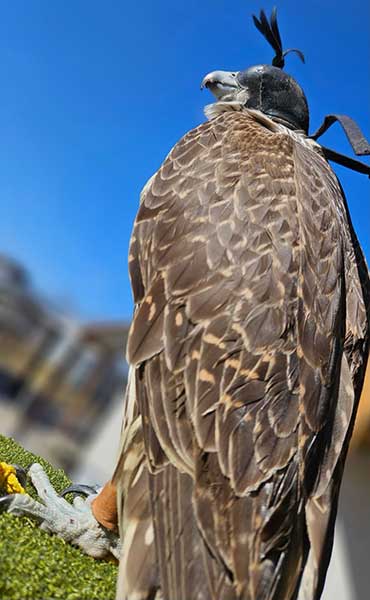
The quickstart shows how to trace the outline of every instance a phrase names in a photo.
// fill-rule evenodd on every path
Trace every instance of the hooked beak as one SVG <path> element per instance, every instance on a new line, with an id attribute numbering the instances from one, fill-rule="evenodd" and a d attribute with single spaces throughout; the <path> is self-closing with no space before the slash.
<path id="1" fill-rule="evenodd" d="M 203 80 L 201 84 L 201 89 L 204 89 L 205 87 L 210 90 L 217 100 L 224 99 L 229 96 L 232 95 L 239 86 L 237 79 L 238 72 L 219 71 L 215 71 L 206 75 Z"/>

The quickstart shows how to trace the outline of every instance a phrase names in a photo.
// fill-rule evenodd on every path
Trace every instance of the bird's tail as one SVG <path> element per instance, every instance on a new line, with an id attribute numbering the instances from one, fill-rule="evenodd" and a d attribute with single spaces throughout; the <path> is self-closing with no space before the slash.
<path id="1" fill-rule="evenodd" d="M 200 600 L 236 600 L 235 591 L 222 565 L 217 562 L 204 540 L 197 526 L 192 499 L 193 491 L 193 481 L 189 475 L 180 473 L 177 469 L 169 465 L 159 473 L 150 476 L 150 483 L 156 544 L 156 550 L 163 598 L 174 600 L 186 600 L 191 597 Z"/>

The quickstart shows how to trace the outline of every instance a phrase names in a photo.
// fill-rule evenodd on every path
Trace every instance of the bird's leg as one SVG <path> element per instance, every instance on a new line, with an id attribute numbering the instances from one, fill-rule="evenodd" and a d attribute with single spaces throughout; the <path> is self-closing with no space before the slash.
<path id="1" fill-rule="evenodd" d="M 96 488 L 73 486 L 64 490 L 64 494 L 71 492 L 81 492 L 85 494 L 93 493 L 84 500 L 80 496 L 76 496 L 71 504 L 57 494 L 41 465 L 35 463 L 30 467 L 28 474 L 35 488 L 42 503 L 34 500 L 27 494 L 11 494 L 0 499 L 0 507 L 17 516 L 28 516 L 37 520 L 40 524 L 40 528 L 59 537 L 79 547 L 87 554 L 96 558 L 103 558 L 110 554 L 119 559 L 119 539 L 116 534 L 102 526 L 95 518 L 91 510 L 91 502 L 96 496 Z"/>

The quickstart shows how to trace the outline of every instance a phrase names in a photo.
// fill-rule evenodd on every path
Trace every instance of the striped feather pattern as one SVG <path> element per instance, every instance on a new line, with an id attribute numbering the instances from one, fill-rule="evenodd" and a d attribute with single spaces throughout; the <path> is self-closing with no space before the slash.
<path id="1" fill-rule="evenodd" d="M 369 328 L 369 287 L 367 270 L 351 224 L 341 188 L 317 145 L 255 111 L 225 112 L 188 133 L 175 147 L 143 191 L 130 249 L 130 271 L 136 306 L 128 343 L 128 360 L 133 366 L 137 392 L 136 409 L 141 419 L 143 473 L 153 525 L 155 554 L 147 557 L 158 569 L 158 583 L 164 600 L 319 600 L 330 555 L 338 492 L 367 357 Z M 140 553 L 140 537 L 132 541 L 132 553 Z M 133 592 L 122 597 L 128 600 L 142 599 Z M 123 470 L 117 469 L 118 481 L 124 482 Z M 136 589 L 143 590 L 139 573 Z"/>

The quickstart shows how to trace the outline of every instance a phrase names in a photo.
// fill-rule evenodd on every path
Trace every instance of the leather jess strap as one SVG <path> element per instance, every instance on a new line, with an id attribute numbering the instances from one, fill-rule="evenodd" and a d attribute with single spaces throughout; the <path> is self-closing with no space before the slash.
<path id="1" fill-rule="evenodd" d="M 322 124 L 310 138 L 316 140 L 322 135 L 336 122 L 340 123 L 356 155 L 361 156 L 366 155 L 370 155 L 370 145 L 362 133 L 355 121 L 346 115 L 339 115 L 334 114 L 326 116 Z M 360 161 L 358 161 L 328 148 L 321 146 L 325 156 L 327 159 L 358 172 L 368 175 L 370 178 L 370 166 Z"/>
<path id="2" fill-rule="evenodd" d="M 118 530 L 117 498 L 116 486 L 112 482 L 108 482 L 92 502 L 91 507 L 94 516 L 99 523 L 109 530 Z"/>

